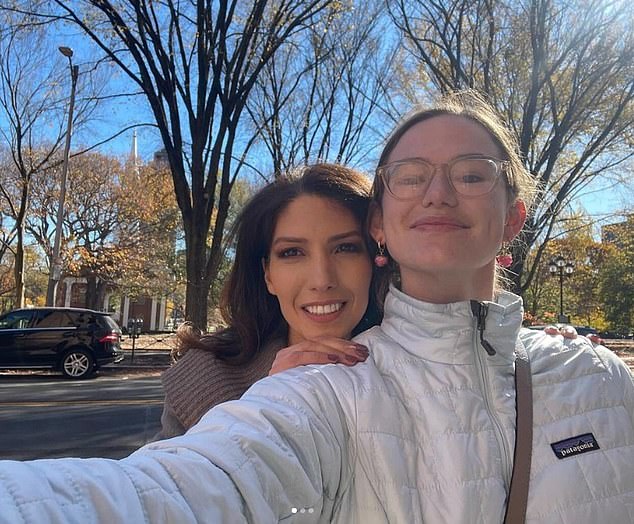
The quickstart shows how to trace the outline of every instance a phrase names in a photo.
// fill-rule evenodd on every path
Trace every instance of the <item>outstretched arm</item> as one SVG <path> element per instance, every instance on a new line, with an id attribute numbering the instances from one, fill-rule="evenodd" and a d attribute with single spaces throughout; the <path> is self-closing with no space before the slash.
<path id="1" fill-rule="evenodd" d="M 277 522 L 302 510 L 306 522 L 329 521 L 337 491 L 347 471 L 347 429 L 341 409 L 324 378 L 314 370 L 304 368 L 259 382 L 240 400 L 217 406 L 184 436 L 151 444 L 120 461 L 101 459 L 63 459 L 26 462 L 0 462 L 0 522 L 180 522 Z"/>

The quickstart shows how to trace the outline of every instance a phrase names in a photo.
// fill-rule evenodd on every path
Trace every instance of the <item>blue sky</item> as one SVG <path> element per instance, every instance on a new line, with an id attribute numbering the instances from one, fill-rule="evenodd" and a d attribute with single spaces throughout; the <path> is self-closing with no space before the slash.
<path id="1" fill-rule="evenodd" d="M 634 182 L 625 185 L 601 178 L 595 181 L 581 192 L 579 196 L 572 202 L 575 208 L 581 207 L 589 214 L 600 220 L 605 219 L 608 223 L 613 221 L 610 215 L 625 210 L 634 211 Z M 135 100 L 122 101 L 100 121 L 100 135 L 104 137 L 115 133 L 130 123 L 138 123 L 151 121 L 152 115 L 146 110 L 144 100 Z M 138 155 L 144 160 L 150 160 L 156 150 L 162 148 L 162 143 L 156 128 L 146 126 L 137 128 Z M 99 148 L 102 152 L 119 156 L 126 157 L 131 153 L 132 132 L 131 130 Z M 87 146 L 95 136 L 94 129 L 84 131 L 75 139 Z M 360 166 L 368 171 L 372 170 L 372 165 Z"/>
<path id="2" fill-rule="evenodd" d="M 90 146 L 119 132 L 124 128 L 131 125 L 152 122 L 152 116 L 142 95 L 141 96 L 112 99 L 105 103 L 93 116 L 89 124 L 83 128 L 76 129 L 73 136 L 73 150 Z M 104 94 L 111 94 L 135 90 L 126 76 L 115 67 L 95 73 L 89 70 L 89 62 L 94 55 L 94 45 L 87 37 L 75 30 L 68 29 L 50 36 L 50 47 L 64 45 L 74 48 L 73 62 L 80 67 L 80 76 L 78 96 L 82 96 L 89 79 L 105 86 Z M 575 207 L 582 207 L 588 213 L 597 217 L 608 215 L 620 210 L 633 211 L 634 184 L 631 182 L 626 185 L 613 183 L 602 179 L 594 182 L 581 193 L 574 203 Z M 144 126 L 137 129 L 139 155 L 144 160 L 150 160 L 156 150 L 162 147 L 160 136 L 155 128 Z M 98 151 L 126 158 L 131 152 L 132 133 L 130 129 L 108 143 L 100 146 Z M 54 52 L 59 68 L 68 68 L 66 57 Z M 70 77 L 67 77 L 68 86 L 62 86 L 62 93 L 70 89 Z M 368 171 L 372 170 L 371 160 L 368 165 L 358 166 Z"/>

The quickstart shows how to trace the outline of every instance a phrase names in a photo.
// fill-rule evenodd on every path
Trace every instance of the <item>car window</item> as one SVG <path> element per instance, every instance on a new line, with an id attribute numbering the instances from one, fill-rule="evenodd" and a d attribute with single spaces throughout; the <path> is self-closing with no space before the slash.
<path id="1" fill-rule="evenodd" d="M 73 325 L 77 327 L 85 327 L 86 321 L 86 313 L 82 312 L 73 311 L 68 313 L 70 315 Z"/>
<path id="2" fill-rule="evenodd" d="M 97 329 L 103 327 L 103 323 L 100 322 L 101 316 L 92 312 L 82 312 L 76 314 L 74 318 L 75 323 L 78 327 L 82 327 L 90 329 Z"/>
<path id="3" fill-rule="evenodd" d="M 110 317 L 111 316 L 105 315 L 101 315 L 97 318 L 99 319 L 99 323 L 107 328 L 112 330 L 115 331 L 119 330 L 119 327 L 115 320 Z"/>
<path id="4" fill-rule="evenodd" d="M 15 311 L 8 314 L 0 319 L 0 329 L 23 329 L 28 327 L 31 321 L 33 315 L 33 311 Z"/>
<path id="5" fill-rule="evenodd" d="M 68 314 L 64 311 L 48 310 L 41 310 L 38 315 L 34 327 L 39 328 L 62 327 L 74 327 L 74 323 Z"/>

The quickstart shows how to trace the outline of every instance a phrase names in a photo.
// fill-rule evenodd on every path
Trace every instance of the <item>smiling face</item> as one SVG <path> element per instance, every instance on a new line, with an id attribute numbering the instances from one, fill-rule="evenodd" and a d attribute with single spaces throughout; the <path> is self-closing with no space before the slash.
<path id="1" fill-rule="evenodd" d="M 374 209 L 370 232 L 375 239 L 386 243 L 390 254 L 399 264 L 403 292 L 415 297 L 437 303 L 445 303 L 468 299 L 491 300 L 495 271 L 495 257 L 503 241 L 510 241 L 522 228 L 526 210 L 521 202 L 510 202 L 503 176 L 488 194 L 466 197 L 456 193 L 449 182 L 445 168 L 439 168 L 422 196 L 411 200 L 397 200 L 386 190 L 383 195 L 380 209 Z M 417 157 L 433 164 L 444 164 L 462 156 L 479 155 L 503 159 L 503 154 L 485 129 L 479 124 L 467 118 L 453 115 L 439 115 L 415 124 L 403 134 L 389 155 L 387 163 Z"/>
<path id="2" fill-rule="evenodd" d="M 302 195 L 295 199 L 280 213 L 275 228 L 268 259 L 265 263 L 265 280 L 269 292 L 277 297 L 283 315 L 289 326 L 288 344 L 295 344 L 305 339 L 326 335 L 349 338 L 353 329 L 360 321 L 367 307 L 372 268 L 365 243 L 361 224 L 357 223 L 353 214 L 337 203 L 318 196 Z"/>

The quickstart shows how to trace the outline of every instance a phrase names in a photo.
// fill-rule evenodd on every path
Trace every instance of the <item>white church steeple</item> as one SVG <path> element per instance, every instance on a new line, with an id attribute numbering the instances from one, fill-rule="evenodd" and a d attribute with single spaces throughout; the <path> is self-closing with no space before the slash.
<path id="1" fill-rule="evenodd" d="M 140 163 L 139 160 L 138 155 L 137 138 L 137 134 L 136 130 L 133 130 L 132 145 L 129 159 L 133 166 L 136 171 L 138 171 Z"/>

